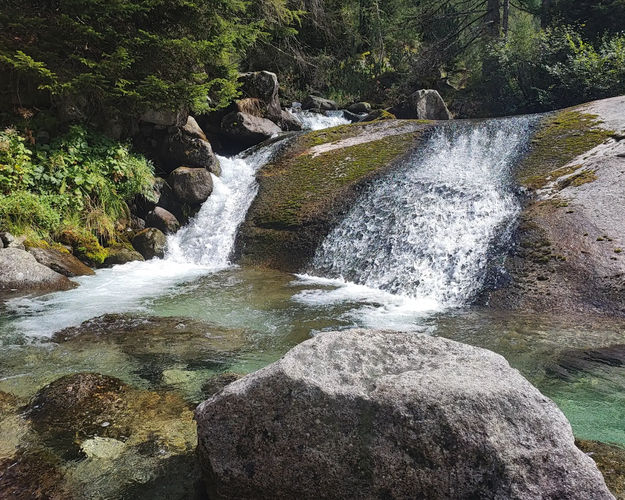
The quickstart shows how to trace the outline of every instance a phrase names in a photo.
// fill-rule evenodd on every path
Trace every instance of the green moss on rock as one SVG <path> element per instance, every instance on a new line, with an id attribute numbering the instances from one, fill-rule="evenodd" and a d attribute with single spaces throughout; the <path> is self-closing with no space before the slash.
<path id="1" fill-rule="evenodd" d="M 603 475 L 608 487 L 617 500 L 625 500 L 625 449 L 619 446 L 594 441 L 576 440 L 576 444 L 581 450 L 590 455 Z"/>
<path id="2" fill-rule="evenodd" d="M 533 137 L 531 150 L 520 165 L 519 172 L 519 181 L 524 185 L 532 189 L 539 189 L 551 182 L 563 176 L 571 174 L 576 171 L 579 166 L 573 167 L 566 167 L 569 163 L 579 156 L 601 144 L 613 135 L 613 132 L 599 127 L 600 122 L 596 115 L 584 113 L 576 109 L 568 109 L 549 116 L 543 120 L 540 128 Z"/>

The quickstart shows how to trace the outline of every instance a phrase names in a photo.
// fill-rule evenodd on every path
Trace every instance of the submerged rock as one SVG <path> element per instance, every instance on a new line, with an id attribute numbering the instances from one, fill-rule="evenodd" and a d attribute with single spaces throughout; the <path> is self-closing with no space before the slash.
<path id="1" fill-rule="evenodd" d="M 38 248 L 30 247 L 27 251 L 32 254 L 39 263 L 46 266 L 54 271 L 67 277 L 74 277 L 86 275 L 95 275 L 94 270 L 87 266 L 67 251 L 62 252 L 51 248 Z"/>
<path id="2" fill-rule="evenodd" d="M 410 334 L 357 330 L 323 333 L 291 350 L 279 361 L 226 387 L 196 409 L 199 441 L 198 451 L 210 498 L 502 498 L 533 499 L 538 498 L 613 499 L 593 461 L 576 448 L 569 423 L 553 402 L 542 395 L 500 356 L 489 351 L 439 338 Z"/>
<path id="3" fill-rule="evenodd" d="M 66 277 L 39 263 L 31 253 L 17 248 L 5 248 L 0 250 L 0 291 L 15 291 L 19 292 L 69 290 L 77 285 L 71 281 Z"/>
<path id="4" fill-rule="evenodd" d="M 618 446 L 600 442 L 583 440 L 579 440 L 575 442 L 579 448 L 586 453 L 596 462 L 597 466 L 602 473 L 608 487 L 617 500 L 625 500 L 625 448 Z"/>
<path id="5" fill-rule="evenodd" d="M 164 257 L 167 243 L 167 239 L 164 233 L 158 229 L 154 228 L 148 228 L 136 234 L 132 240 L 132 245 L 145 259 L 160 258 Z"/>

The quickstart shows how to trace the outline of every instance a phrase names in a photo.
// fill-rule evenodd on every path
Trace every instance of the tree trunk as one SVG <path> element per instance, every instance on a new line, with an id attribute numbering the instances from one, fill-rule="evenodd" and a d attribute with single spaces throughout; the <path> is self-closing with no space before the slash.
<path id="1" fill-rule="evenodd" d="M 503 35 L 506 40 L 508 38 L 509 26 L 510 3 L 510 0 L 503 0 L 503 16 L 502 23 Z"/>
<path id="2" fill-rule="evenodd" d="M 494 37 L 498 37 L 500 33 L 501 25 L 501 17 L 500 6 L 501 0 L 488 0 L 487 5 L 487 14 L 485 18 L 486 28 L 487 33 Z"/>

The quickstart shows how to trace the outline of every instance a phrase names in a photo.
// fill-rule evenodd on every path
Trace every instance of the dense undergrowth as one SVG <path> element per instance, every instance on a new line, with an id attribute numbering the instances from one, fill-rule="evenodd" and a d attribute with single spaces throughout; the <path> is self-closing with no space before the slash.
<path id="1" fill-rule="evenodd" d="M 145 158 L 130 151 L 129 145 L 113 141 L 99 134 L 79 126 L 72 126 L 67 132 L 56 137 L 48 144 L 35 144 L 33 138 L 10 127 L 0 132 L 0 227 L 18 235 L 25 235 L 35 244 L 41 241 L 59 241 L 82 248 L 96 264 L 105 257 L 100 245 L 117 243 L 119 231 L 129 218 L 128 203 L 136 194 L 148 192 L 153 183 L 153 167 Z"/>

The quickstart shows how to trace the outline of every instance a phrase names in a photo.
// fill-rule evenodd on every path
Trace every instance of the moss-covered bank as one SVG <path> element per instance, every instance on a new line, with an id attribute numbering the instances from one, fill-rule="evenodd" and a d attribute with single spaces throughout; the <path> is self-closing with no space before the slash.
<path id="1" fill-rule="evenodd" d="M 418 145 L 424 133 L 432 127 L 428 121 L 386 120 L 372 123 L 347 125 L 301 135 L 294 139 L 282 154 L 258 173 L 259 192 L 249 211 L 238 237 L 237 253 L 244 263 L 266 266 L 292 272 L 301 270 L 312 256 L 317 246 L 346 211 L 361 189 L 398 163 L 410 151 Z"/>

